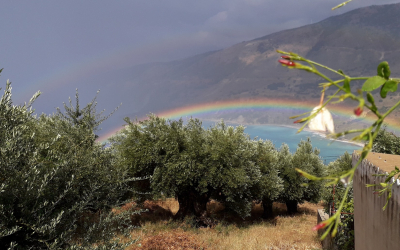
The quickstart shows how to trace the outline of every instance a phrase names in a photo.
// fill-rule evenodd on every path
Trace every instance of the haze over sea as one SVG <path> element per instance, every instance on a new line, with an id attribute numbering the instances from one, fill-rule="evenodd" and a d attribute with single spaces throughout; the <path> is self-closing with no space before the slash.
<path id="1" fill-rule="evenodd" d="M 258 139 L 271 140 L 277 149 L 281 148 L 282 143 L 286 143 L 289 147 L 292 154 L 296 151 L 298 143 L 302 140 L 306 140 L 310 137 L 313 148 L 318 148 L 320 151 L 320 155 L 325 165 L 335 160 L 346 152 L 352 154 L 353 151 L 361 149 L 361 146 L 341 141 L 333 141 L 325 138 L 320 134 L 308 131 L 303 131 L 297 134 L 297 129 L 289 127 L 273 125 L 245 125 L 245 133 L 249 134 L 253 140 L 256 136 Z M 215 122 L 202 120 L 204 128 L 208 128 L 215 125 Z M 227 124 L 235 127 L 239 124 Z"/>

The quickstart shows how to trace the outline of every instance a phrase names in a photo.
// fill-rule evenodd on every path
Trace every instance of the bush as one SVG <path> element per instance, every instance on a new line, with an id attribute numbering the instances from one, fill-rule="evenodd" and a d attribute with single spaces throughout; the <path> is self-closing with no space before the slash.
<path id="1" fill-rule="evenodd" d="M 316 176 L 321 176 L 325 175 L 326 168 L 319 157 L 319 150 L 312 148 L 311 140 L 308 137 L 307 141 L 301 141 L 296 151 L 292 156 L 287 145 L 283 144 L 280 150 L 279 155 L 280 172 L 279 176 L 283 179 L 284 190 L 278 198 L 279 201 L 286 203 L 287 209 L 290 214 L 296 213 L 297 209 L 298 203 L 302 203 L 305 201 L 314 202 L 318 202 L 320 198 L 323 183 L 310 181 L 306 178 L 300 175 L 295 169 L 297 168 Z"/>
<path id="2" fill-rule="evenodd" d="M 122 198 L 126 193 L 130 191 L 127 185 L 128 177 L 126 169 L 122 166 L 117 167 L 115 153 L 94 141 L 96 137 L 93 132 L 97 126 L 85 126 L 74 123 L 59 114 L 50 116 L 42 115 L 38 118 L 32 115 L 31 104 L 39 96 L 39 92 L 32 98 L 28 105 L 16 106 L 12 105 L 11 94 L 11 84 L 7 83 L 6 89 L 0 101 L 0 240 L 0 244 L 3 248 L 16 249 L 55 249 L 70 248 L 79 249 L 96 248 L 101 249 L 122 248 L 124 244 L 114 241 L 117 231 L 113 229 L 123 226 L 129 229 L 127 213 L 115 215 L 111 212 L 111 208 L 124 202 Z M 81 111 L 77 106 L 75 114 L 77 118 L 81 116 L 88 120 L 96 120 L 96 117 L 88 117 L 95 111 L 91 108 Z"/>
<path id="3" fill-rule="evenodd" d="M 400 138 L 394 134 L 386 130 L 386 127 L 382 128 L 384 129 L 379 130 L 379 131 L 376 138 L 373 143 L 372 152 L 382 153 L 389 154 L 400 155 Z"/>

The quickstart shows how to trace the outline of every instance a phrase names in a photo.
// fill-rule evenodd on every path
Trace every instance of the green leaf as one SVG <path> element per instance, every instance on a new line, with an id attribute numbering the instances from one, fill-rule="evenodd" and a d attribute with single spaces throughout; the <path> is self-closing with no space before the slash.
<path id="1" fill-rule="evenodd" d="M 307 172 L 300 170 L 302 169 L 295 168 L 296 171 L 301 175 L 310 180 L 315 180 L 313 181 L 318 180 L 319 180 L 319 178 L 310 174 L 307 173 Z"/>
<path id="2" fill-rule="evenodd" d="M 367 93 L 367 98 L 368 102 L 371 102 L 369 103 L 374 104 L 374 99 L 371 93 Z"/>
<path id="3" fill-rule="evenodd" d="M 387 200 L 385 206 L 383 208 L 383 212 L 385 210 L 392 195 L 391 189 L 388 193 Z"/>
<path id="4" fill-rule="evenodd" d="M 372 91 L 378 88 L 386 82 L 386 79 L 380 76 L 376 76 L 368 78 L 362 87 L 362 91 Z"/>
<path id="5" fill-rule="evenodd" d="M 350 93 L 351 92 L 350 87 L 350 81 L 348 77 L 347 76 L 344 80 L 344 83 L 343 88 L 345 89 L 346 93 Z"/>
<path id="6" fill-rule="evenodd" d="M 390 68 L 388 62 L 384 61 L 385 62 L 382 62 L 378 65 L 377 70 L 377 75 L 382 77 L 386 79 L 387 81 L 389 78 L 391 73 Z"/>
<path id="7" fill-rule="evenodd" d="M 389 182 L 391 178 L 395 176 L 398 172 L 396 170 L 392 170 L 394 171 L 391 171 L 385 180 L 385 182 Z"/>
<path id="8" fill-rule="evenodd" d="M 388 82 L 387 80 L 383 86 L 382 86 L 380 94 L 382 98 L 386 98 L 387 92 L 389 91 L 393 92 L 397 91 L 397 88 L 398 82 L 392 80 L 388 80 Z"/>

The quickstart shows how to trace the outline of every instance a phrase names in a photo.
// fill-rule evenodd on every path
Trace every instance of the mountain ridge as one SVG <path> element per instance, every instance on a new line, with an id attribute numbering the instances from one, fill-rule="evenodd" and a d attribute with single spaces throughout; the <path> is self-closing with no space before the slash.
<path id="1" fill-rule="evenodd" d="M 269 98 L 280 99 L 296 99 L 300 102 L 304 100 L 319 103 L 320 91 L 318 84 L 325 81 L 319 77 L 304 71 L 290 69 L 283 67 L 277 62 L 279 55 L 276 50 L 292 51 L 318 63 L 324 64 L 334 69 L 341 69 L 351 76 L 371 76 L 376 75 L 376 67 L 383 59 L 389 62 L 393 75 L 400 71 L 400 32 L 392 32 L 400 28 L 400 7 L 400 3 L 385 5 L 375 5 L 353 10 L 340 15 L 333 16 L 316 23 L 274 33 L 248 41 L 242 42 L 221 50 L 212 51 L 179 60 L 135 66 L 120 72 L 115 81 L 118 91 L 115 95 L 130 106 L 122 108 L 125 116 L 140 117 L 151 112 L 155 113 L 184 106 L 208 102 L 215 102 L 227 100 L 235 100 Z M 378 103 L 378 107 L 392 106 L 395 102 L 394 97 L 399 97 L 399 93 L 391 93 L 384 103 Z M 364 82 L 351 82 L 352 90 L 360 88 Z M 333 79 L 339 79 L 333 73 L 321 70 Z M 333 94 L 334 88 L 327 90 L 327 95 Z M 374 96 L 378 97 L 378 92 L 374 91 Z M 351 103 L 350 105 L 356 106 L 359 104 Z M 400 116 L 397 111 L 395 117 Z"/>

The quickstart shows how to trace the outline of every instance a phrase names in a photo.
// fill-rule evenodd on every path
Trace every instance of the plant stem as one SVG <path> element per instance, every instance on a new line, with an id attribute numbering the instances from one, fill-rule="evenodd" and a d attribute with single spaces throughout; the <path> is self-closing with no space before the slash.
<path id="1" fill-rule="evenodd" d="M 372 77 L 351 77 L 350 80 L 366 80 Z"/>
<path id="2" fill-rule="evenodd" d="M 333 81 L 329 78 L 323 74 L 318 71 L 315 71 L 317 72 L 313 72 L 323 78 L 334 85 L 340 89 L 338 90 L 341 90 L 345 92 L 347 91 L 343 88 L 343 87 L 339 85 L 335 82 Z M 351 98 L 353 99 L 355 98 L 354 94 L 350 93 L 348 94 L 350 94 L 354 97 Z"/>
<path id="3" fill-rule="evenodd" d="M 380 119 L 383 123 L 383 119 L 388 115 L 396 108 L 400 105 L 400 101 L 398 102 L 392 107 L 384 114 L 382 116 Z"/>
<path id="4" fill-rule="evenodd" d="M 345 75 L 337 71 L 326 66 L 310 60 L 305 60 L 311 64 L 314 64 L 318 66 L 326 69 L 338 74 L 342 76 L 346 76 Z"/>

